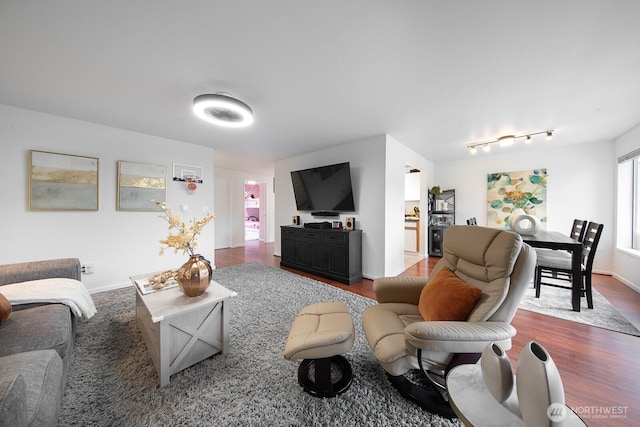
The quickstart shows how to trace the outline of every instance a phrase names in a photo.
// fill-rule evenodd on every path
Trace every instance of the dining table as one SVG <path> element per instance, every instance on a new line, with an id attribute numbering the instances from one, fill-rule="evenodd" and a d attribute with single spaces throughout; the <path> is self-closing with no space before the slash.
<path id="1" fill-rule="evenodd" d="M 556 250 L 563 250 L 571 253 L 572 267 L 572 295 L 571 299 L 573 311 L 579 312 L 581 299 L 583 282 L 581 265 L 582 249 L 582 244 L 579 240 L 574 239 L 563 233 L 555 231 L 540 230 L 534 235 L 522 236 L 524 242 L 535 248 L 542 248 Z"/>

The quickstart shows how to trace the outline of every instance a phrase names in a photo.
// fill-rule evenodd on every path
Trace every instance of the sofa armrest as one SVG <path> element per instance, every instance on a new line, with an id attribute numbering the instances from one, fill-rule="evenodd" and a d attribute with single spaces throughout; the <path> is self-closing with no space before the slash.
<path id="1" fill-rule="evenodd" d="M 397 277 L 384 277 L 375 279 L 373 283 L 373 290 L 376 296 L 376 300 L 380 303 L 399 303 L 418 304 L 421 292 L 428 281 L 429 277 L 407 276 L 401 276 Z"/>
<path id="2" fill-rule="evenodd" d="M 0 424 L 4 426 L 27 426 L 27 407 L 26 403 L 27 399 L 26 383 L 21 375 L 14 375 L 0 380 Z"/>
<path id="3" fill-rule="evenodd" d="M 81 280 L 81 268 L 79 259 L 75 258 L 67 258 L 63 259 L 58 259 L 37 261 L 21 263 L 0 265 L 0 285 L 50 278 L 69 278 L 77 280 Z"/>
<path id="4" fill-rule="evenodd" d="M 505 350 L 511 349 L 511 338 L 516 335 L 516 329 L 507 322 L 471 322 L 449 321 L 433 321 L 431 322 L 416 322 L 406 327 L 404 331 L 405 343 L 415 349 L 419 348 L 425 351 L 434 352 L 459 353 L 481 353 L 490 343 L 497 343 Z"/>

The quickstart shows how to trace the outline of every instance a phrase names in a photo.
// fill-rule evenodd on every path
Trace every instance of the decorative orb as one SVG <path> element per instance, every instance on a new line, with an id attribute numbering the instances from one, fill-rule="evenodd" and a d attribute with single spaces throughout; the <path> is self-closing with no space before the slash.
<path id="1" fill-rule="evenodd" d="M 516 233 L 523 235 L 531 236 L 536 234 L 540 231 L 541 227 L 541 223 L 539 219 L 532 215 L 525 214 L 517 217 L 512 228 Z"/>

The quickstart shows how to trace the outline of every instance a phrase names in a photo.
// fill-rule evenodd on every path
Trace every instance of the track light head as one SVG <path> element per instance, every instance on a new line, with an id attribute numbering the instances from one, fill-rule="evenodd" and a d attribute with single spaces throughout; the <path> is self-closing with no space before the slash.
<path id="1" fill-rule="evenodd" d="M 506 135 L 508 136 L 503 136 L 499 138 L 498 139 L 498 144 L 503 147 L 511 145 L 515 143 L 515 136 L 513 135 Z"/>

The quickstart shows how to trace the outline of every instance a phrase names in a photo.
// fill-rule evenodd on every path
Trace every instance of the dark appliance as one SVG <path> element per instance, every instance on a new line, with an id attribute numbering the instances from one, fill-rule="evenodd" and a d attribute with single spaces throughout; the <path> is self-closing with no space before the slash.
<path id="1" fill-rule="evenodd" d="M 297 209 L 301 211 L 307 211 L 316 216 L 337 216 L 341 212 L 355 212 L 355 206 L 354 202 L 349 162 L 341 163 L 291 172 L 291 176 Z"/>

